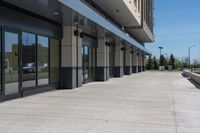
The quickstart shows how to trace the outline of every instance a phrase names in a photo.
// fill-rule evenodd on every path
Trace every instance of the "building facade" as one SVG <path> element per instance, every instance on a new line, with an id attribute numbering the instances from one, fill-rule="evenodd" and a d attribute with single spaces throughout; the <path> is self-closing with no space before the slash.
<path id="1" fill-rule="evenodd" d="M 22 0 L 18 1 L 8 0 L 1 0 L 0 3 L 0 76 L 0 101 L 26 96 L 33 94 L 56 89 L 70 89 L 82 86 L 82 84 L 94 81 L 106 81 L 113 77 L 121 77 L 124 75 L 128 75 L 145 71 L 145 55 L 152 54 L 145 48 L 144 43 L 153 41 L 153 0 L 63 0 Z"/>

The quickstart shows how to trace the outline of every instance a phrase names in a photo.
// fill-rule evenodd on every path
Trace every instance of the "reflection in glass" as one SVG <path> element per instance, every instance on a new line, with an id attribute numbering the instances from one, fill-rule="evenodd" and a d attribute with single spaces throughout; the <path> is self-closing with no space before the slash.
<path id="1" fill-rule="evenodd" d="M 59 44 L 59 40 L 54 39 L 50 39 L 50 83 L 54 84 L 55 83 L 59 83 L 60 79 L 60 73 L 59 69 L 60 63 L 60 58 L 59 54 L 60 56 Z"/>
<path id="2" fill-rule="evenodd" d="M 2 91 L 2 83 L 1 82 L 2 82 L 1 78 L 2 80 L 1 75 L 1 69 L 2 71 L 1 62 L 2 58 L 1 53 L 2 49 L 1 51 L 1 29 L 0 31 L 0 94 Z"/>
<path id="3" fill-rule="evenodd" d="M 95 52 L 96 54 L 96 48 L 91 47 L 87 46 L 83 46 L 83 76 L 84 80 L 88 80 L 88 79 L 90 80 L 94 78 L 95 76 L 95 71 L 96 61 L 96 57 Z"/>
<path id="4" fill-rule="evenodd" d="M 126 60 L 126 51 L 124 49 L 123 54 L 123 64 L 124 70 L 123 70 L 125 74 L 125 72 Z"/>
<path id="5" fill-rule="evenodd" d="M 83 56 L 84 70 L 84 78 L 87 79 L 89 78 L 89 51 L 88 46 L 84 46 L 83 51 Z"/>
<path id="6" fill-rule="evenodd" d="M 22 35 L 22 87 L 31 87 L 36 86 L 36 36 L 33 34 L 23 32 Z"/>
<path id="7" fill-rule="evenodd" d="M 115 52 L 115 48 L 112 44 L 109 49 L 109 72 L 110 76 L 113 76 L 114 72 L 114 60 L 115 56 L 114 58 L 115 54 L 114 56 Z"/>
<path id="8" fill-rule="evenodd" d="M 19 86 L 18 81 L 18 49 L 19 35 L 15 33 L 8 32 L 4 32 L 4 39 L 5 53 L 4 64 L 5 82 L 5 95 L 14 94 L 18 93 Z"/>
<path id="9" fill-rule="evenodd" d="M 38 68 L 37 66 L 38 74 L 38 85 L 44 85 L 49 83 L 49 78 L 48 80 L 49 75 L 49 71 L 48 66 L 49 66 L 48 61 L 49 56 L 48 53 L 49 55 L 48 50 L 48 43 L 49 45 L 48 37 L 38 36 L 37 52 L 37 62 Z"/>
<path id="10" fill-rule="evenodd" d="M 94 79 L 96 75 L 96 48 L 93 48 L 93 56 L 92 54 L 93 58 L 93 62 L 92 71 L 93 69 L 92 73 L 93 71 L 92 75 Z"/>
<path id="11" fill-rule="evenodd" d="M 96 61 L 96 57 L 95 52 L 96 54 L 95 50 L 96 52 L 96 48 L 90 47 L 89 50 L 89 78 L 93 79 L 95 76 L 95 71 Z"/>

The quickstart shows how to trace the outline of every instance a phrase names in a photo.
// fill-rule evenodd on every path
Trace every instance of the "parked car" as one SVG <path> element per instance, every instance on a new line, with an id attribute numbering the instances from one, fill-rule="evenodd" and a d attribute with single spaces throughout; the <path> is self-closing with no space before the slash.
<path id="1" fill-rule="evenodd" d="M 31 73 L 35 73 L 36 71 L 36 67 L 35 63 L 29 63 L 25 64 L 22 68 L 22 70 L 24 74 Z"/>

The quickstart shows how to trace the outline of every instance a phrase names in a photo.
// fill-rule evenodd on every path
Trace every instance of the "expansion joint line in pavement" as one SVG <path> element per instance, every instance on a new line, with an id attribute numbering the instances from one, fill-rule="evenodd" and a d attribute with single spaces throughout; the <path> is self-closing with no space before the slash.
<path id="1" fill-rule="evenodd" d="M 177 125 L 176 112 L 175 106 L 174 93 L 174 84 L 172 87 L 172 100 L 173 110 L 174 120 L 176 133 L 178 133 Z"/>

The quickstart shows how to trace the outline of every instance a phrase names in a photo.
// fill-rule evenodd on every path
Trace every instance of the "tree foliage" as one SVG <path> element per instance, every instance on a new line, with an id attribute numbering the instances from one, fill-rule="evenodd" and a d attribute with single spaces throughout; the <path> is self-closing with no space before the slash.
<path id="1" fill-rule="evenodd" d="M 161 55 L 160 57 L 160 61 L 159 65 L 162 66 L 166 66 L 167 64 L 166 57 L 165 59 L 164 55 Z"/>
<path id="2" fill-rule="evenodd" d="M 173 70 L 176 69 L 176 60 L 173 54 L 170 55 L 169 65 L 171 65 Z M 179 64 L 179 63 L 178 62 L 178 64 Z"/>
<path id="3" fill-rule="evenodd" d="M 153 63 L 151 55 L 150 55 L 147 62 L 147 67 L 146 65 L 147 69 L 148 70 L 152 70 L 153 68 Z"/>
<path id="4" fill-rule="evenodd" d="M 158 61 L 154 55 L 152 62 L 153 62 L 153 68 L 154 70 L 158 70 L 159 68 Z"/>

